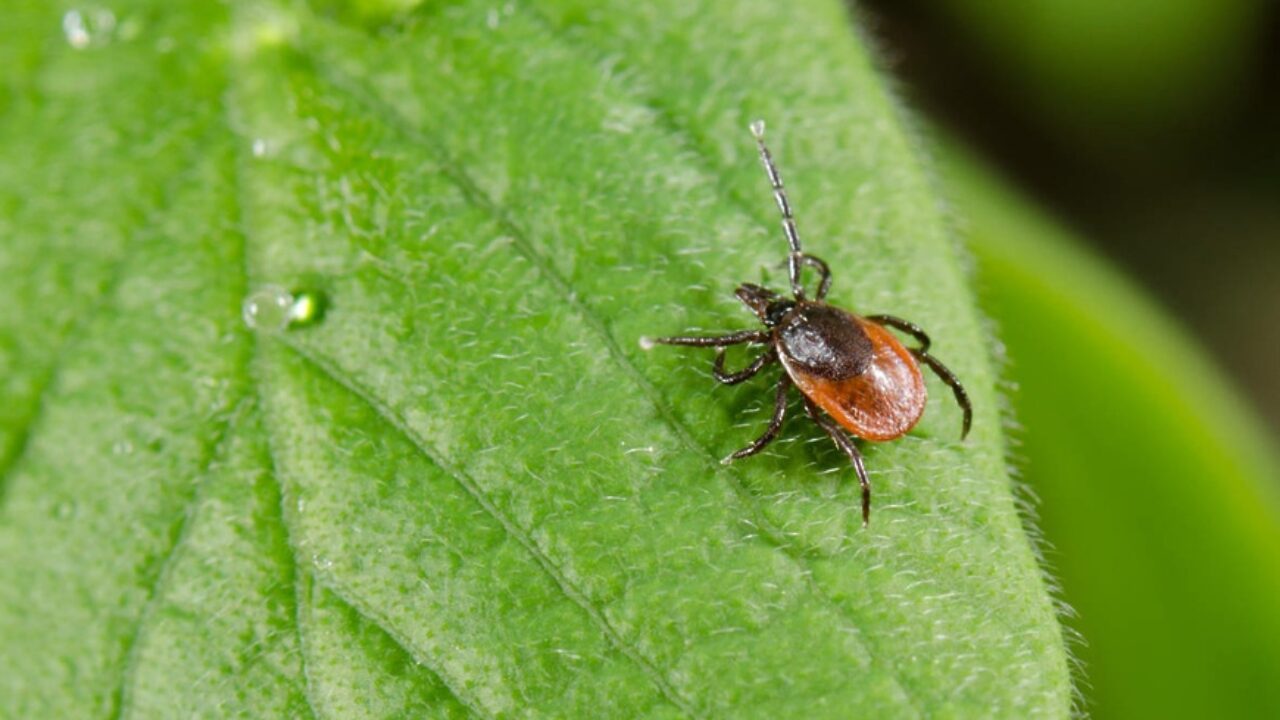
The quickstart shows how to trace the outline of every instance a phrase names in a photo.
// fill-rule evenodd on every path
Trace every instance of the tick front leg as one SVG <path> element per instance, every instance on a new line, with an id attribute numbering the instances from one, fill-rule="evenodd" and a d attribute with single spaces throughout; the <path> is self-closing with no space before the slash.
<path id="1" fill-rule="evenodd" d="M 782 427 L 784 421 L 787 401 L 787 392 L 791 385 L 789 376 L 784 375 L 780 380 L 777 386 L 774 411 L 770 424 L 762 435 L 749 445 L 735 452 L 723 459 L 722 463 L 727 464 L 735 460 L 750 456 L 759 452 L 776 438 Z"/>
<path id="2" fill-rule="evenodd" d="M 762 369 L 776 360 L 777 356 L 775 351 L 771 349 L 757 357 L 746 367 L 739 371 L 731 373 L 725 371 L 724 365 L 726 350 L 722 347 L 717 350 L 713 371 L 714 376 L 719 382 L 729 385 L 738 384 L 755 376 Z"/>
<path id="3" fill-rule="evenodd" d="M 931 340 L 924 330 L 915 324 L 901 318 L 890 315 L 871 315 L 866 318 L 881 325 L 893 327 L 914 337 L 922 346 L 918 349 L 922 352 L 926 352 L 931 344 Z"/>
<path id="4" fill-rule="evenodd" d="M 935 358 L 922 350 L 911 350 L 916 358 L 927 365 L 948 385 L 952 388 L 956 401 L 963 411 L 962 441 L 967 436 L 972 422 L 972 406 L 966 391 L 960 381 L 945 365 Z"/>
<path id="5" fill-rule="evenodd" d="M 850 459 L 860 483 L 862 508 L 863 528 L 867 527 L 869 523 L 871 496 L 871 488 L 868 475 L 860 452 L 852 440 L 844 431 L 839 428 L 833 420 L 806 398 L 805 403 L 805 409 L 810 418 L 820 426 L 831 438 L 834 442 Z"/>
<path id="6" fill-rule="evenodd" d="M 829 291 L 831 282 L 831 272 L 826 262 L 815 256 L 804 253 L 798 253 L 793 256 L 797 266 L 808 266 L 817 270 L 820 275 L 819 285 L 816 295 L 816 300 L 823 300 Z M 788 259 L 781 266 L 787 266 L 793 261 L 790 255 Z"/>
<path id="7" fill-rule="evenodd" d="M 820 279 L 818 289 L 816 295 L 816 300 L 823 300 L 829 291 L 831 282 L 831 273 L 829 267 L 826 262 L 815 256 L 802 253 L 799 258 L 802 263 L 811 267 L 818 271 L 820 275 Z"/>
<path id="8" fill-rule="evenodd" d="M 641 342 L 642 346 L 649 345 L 655 343 L 659 344 L 704 347 L 722 347 L 746 343 L 762 344 L 769 342 L 771 337 L 768 332 L 756 330 L 746 330 L 718 336 L 681 336 L 658 338 L 642 338 Z"/>

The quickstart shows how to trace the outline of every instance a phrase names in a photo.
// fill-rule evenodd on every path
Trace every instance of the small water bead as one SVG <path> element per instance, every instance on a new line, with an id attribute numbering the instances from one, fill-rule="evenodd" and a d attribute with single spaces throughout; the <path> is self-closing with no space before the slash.
<path id="1" fill-rule="evenodd" d="M 242 307 L 242 314 L 245 324 L 252 329 L 275 331 L 283 330 L 289 326 L 294 300 L 293 295 L 281 287 L 272 285 L 260 288 L 251 293 L 244 301 Z"/>
<path id="2" fill-rule="evenodd" d="M 290 327 L 308 324 L 318 319 L 323 309 L 322 297 L 318 294 L 308 291 L 300 291 L 296 294 L 276 285 L 269 285 L 256 290 L 245 299 L 242 306 L 242 316 L 246 325 L 252 329 L 274 332 L 282 331 Z"/>
<path id="3" fill-rule="evenodd" d="M 311 323 L 318 319 L 323 310 L 323 299 L 319 294 L 307 291 L 300 291 L 294 295 L 293 302 L 290 312 L 290 324 L 297 325 L 303 325 Z"/>
<path id="4" fill-rule="evenodd" d="M 75 49 L 84 49 L 90 44 L 90 37 L 81 12 L 77 10 L 70 10 L 64 14 L 62 21 L 63 31 L 68 43 Z"/>
<path id="5" fill-rule="evenodd" d="M 67 42 L 73 49 L 82 50 L 94 45 L 104 45 L 109 41 L 116 26 L 116 17 L 111 10 L 103 8 L 90 8 L 85 10 L 76 9 L 68 10 L 62 17 L 62 29 Z"/>

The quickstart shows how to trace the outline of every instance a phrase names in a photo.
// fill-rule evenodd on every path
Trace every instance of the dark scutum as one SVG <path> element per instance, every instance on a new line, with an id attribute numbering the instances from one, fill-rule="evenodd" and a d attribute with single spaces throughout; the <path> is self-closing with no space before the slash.
<path id="1" fill-rule="evenodd" d="M 782 322 L 775 331 L 782 351 L 800 370 L 830 380 L 841 380 L 856 376 L 864 372 L 871 362 L 874 351 L 872 342 L 853 316 L 846 312 L 826 304 L 805 302 L 799 305 Z"/>

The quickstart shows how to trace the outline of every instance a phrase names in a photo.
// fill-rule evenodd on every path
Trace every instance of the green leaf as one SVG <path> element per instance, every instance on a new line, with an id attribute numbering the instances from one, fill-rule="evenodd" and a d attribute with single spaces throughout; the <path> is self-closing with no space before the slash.
<path id="1" fill-rule="evenodd" d="M 1259 419 L 1243 408 L 1235 393 L 1168 318 L 1101 262 L 1079 249 L 1079 241 L 1047 221 L 954 147 L 945 154 L 947 183 L 968 223 L 985 305 L 999 324 L 1018 388 L 1014 395 L 1026 480 L 1042 500 L 1038 509 L 1067 601 L 1079 614 L 1071 623 L 1087 640 L 1077 649 L 1083 662 L 1090 710 L 1097 717 L 1272 717 L 1280 715 L 1280 517 L 1280 464 Z"/>
<path id="2" fill-rule="evenodd" d="M 1060 630 L 1010 490 L 988 347 L 922 162 L 838 2 L 714 4 L 693 14 L 684 5 L 564 2 L 538 7 L 473 3 L 356 6 L 119 4 L 88 41 L 68 44 L 61 7 L 24 5 L 14 26 L 42 28 L 27 75 L 10 84 L 0 172 L 0 364 L 4 375 L 0 453 L 0 716 L 954 717 L 1065 716 L 1071 696 Z M 959 443 L 960 414 L 939 382 L 921 427 L 899 442 L 865 448 L 876 491 L 871 529 L 861 530 L 857 484 L 843 457 L 809 424 L 795 421 L 773 451 L 727 468 L 717 460 L 761 431 L 772 394 L 763 386 L 715 387 L 706 353 L 640 349 L 642 335 L 751 326 L 730 293 L 736 282 L 772 274 L 784 247 L 746 124 L 766 117 L 811 250 L 833 263 L 837 303 L 910 317 L 932 331 L 938 354 L 965 380 L 978 410 L 972 437 Z M 325 298 L 322 316 L 282 331 L 245 328 L 240 303 L 273 285 Z"/>

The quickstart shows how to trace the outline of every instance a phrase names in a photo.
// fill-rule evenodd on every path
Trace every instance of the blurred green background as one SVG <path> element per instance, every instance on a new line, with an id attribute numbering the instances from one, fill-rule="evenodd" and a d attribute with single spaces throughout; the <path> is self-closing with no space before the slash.
<path id="1" fill-rule="evenodd" d="M 1048 565 L 1060 583 L 1081 668 L 1081 708 L 1096 718 L 1280 717 L 1280 477 L 1275 458 L 1280 415 L 1280 87 L 1280 4 L 1245 0 L 967 2 L 963 0 L 874 0 L 856 5 L 905 101 L 934 125 L 943 185 L 976 258 L 975 283 L 1003 343 L 1020 444 L 1011 451 L 1037 501 Z"/>

